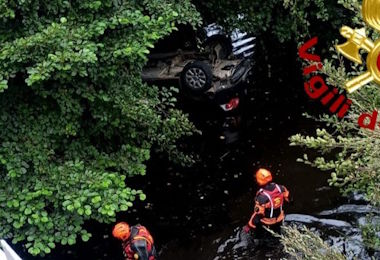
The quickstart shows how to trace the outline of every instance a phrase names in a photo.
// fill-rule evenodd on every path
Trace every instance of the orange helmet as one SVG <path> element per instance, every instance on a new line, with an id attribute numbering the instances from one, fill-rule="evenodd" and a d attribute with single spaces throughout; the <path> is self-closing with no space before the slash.
<path id="1" fill-rule="evenodd" d="M 256 182 L 261 186 L 263 186 L 272 181 L 272 176 L 271 172 L 266 169 L 262 168 L 260 168 L 256 173 Z"/>
<path id="2" fill-rule="evenodd" d="M 130 236 L 130 229 L 129 225 L 125 222 L 120 222 L 115 225 L 113 229 L 112 234 L 115 238 L 122 240 L 127 240 Z"/>

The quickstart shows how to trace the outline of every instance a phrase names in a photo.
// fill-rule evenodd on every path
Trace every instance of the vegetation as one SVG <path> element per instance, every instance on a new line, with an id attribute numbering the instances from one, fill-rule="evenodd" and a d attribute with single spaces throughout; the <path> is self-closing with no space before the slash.
<path id="1" fill-rule="evenodd" d="M 380 236 L 378 235 L 380 231 L 380 225 L 379 216 L 376 216 L 371 214 L 367 216 L 367 220 L 366 221 L 367 223 L 362 226 L 361 227 L 363 239 L 365 244 L 369 249 L 376 250 L 380 250 Z"/>
<path id="2" fill-rule="evenodd" d="M 298 228 L 290 226 L 286 226 L 282 228 L 282 235 L 274 234 L 280 238 L 280 240 L 284 247 L 285 251 L 296 259 L 321 260 L 346 260 L 345 256 L 338 251 L 327 244 L 316 234 L 311 231 L 306 227 Z"/>
<path id="3" fill-rule="evenodd" d="M 0 119 L 0 237 L 13 238 L 13 242 L 26 241 L 25 246 L 32 255 L 48 253 L 58 244 L 74 244 L 78 238 L 87 241 L 91 235 L 83 228 L 83 222 L 90 219 L 109 223 L 115 221 L 115 214 L 131 207 L 136 197 L 143 201 L 145 197 L 142 191 L 127 186 L 129 177 L 145 174 L 145 161 L 149 159 L 153 145 L 176 159 L 188 161 L 190 158 L 176 151 L 176 141 L 180 138 L 191 134 L 194 128 L 185 115 L 174 108 L 173 89 L 160 91 L 141 82 L 140 72 L 154 43 L 175 29 L 175 23 L 190 23 L 195 27 L 201 19 L 190 1 L 125 1 L 97 0 L 67 1 L 63 0 L 43 1 L 20 0 L 16 1 L 2 0 L 0 4 L 0 100 L 1 107 Z"/>
<path id="4" fill-rule="evenodd" d="M 305 155 L 301 161 L 327 171 L 332 171 L 329 184 L 340 187 L 343 193 L 346 194 L 356 191 L 365 194 L 369 202 L 375 205 L 380 205 L 380 152 L 379 148 L 380 140 L 380 131 L 377 126 L 374 131 L 366 129 L 360 129 L 358 123 L 359 116 L 363 113 L 370 113 L 380 107 L 380 94 L 378 87 L 374 82 L 349 95 L 353 102 L 349 115 L 343 120 L 338 120 L 336 116 L 323 115 L 315 119 L 320 122 L 324 122 L 328 129 L 316 129 L 316 136 L 303 136 L 299 134 L 291 137 L 291 145 L 299 145 L 319 151 L 322 155 L 312 159 Z M 365 67 L 352 64 L 341 56 L 336 55 L 335 49 L 331 48 L 332 55 L 333 59 L 324 61 L 324 68 L 322 72 L 327 78 L 327 84 L 334 87 L 343 88 L 345 82 L 349 79 L 362 73 Z M 357 1 L 352 1 L 352 4 L 346 7 L 356 10 L 353 14 L 357 14 L 356 19 L 353 19 L 357 27 L 366 25 L 360 19 L 360 10 L 357 5 Z M 370 27 L 366 29 L 372 36 L 377 37 Z M 327 159 L 332 153 L 337 155 L 332 159 Z M 347 64 L 352 66 L 345 66 Z"/>
<path id="5" fill-rule="evenodd" d="M 322 0 L 311 1 L 307 0 L 298 1 L 292 0 L 284 0 L 280 1 L 276 0 L 258 1 L 243 0 L 239 2 L 226 0 L 222 1 L 218 0 L 202 1 L 195 1 L 195 2 L 203 16 L 212 22 L 216 21 L 230 29 L 235 28 L 239 28 L 247 32 L 252 32 L 259 34 L 266 32 L 272 35 L 281 42 L 297 39 L 302 40 L 309 31 L 309 26 L 328 21 L 330 26 L 337 27 L 341 25 L 344 17 L 342 10 L 337 5 L 336 1 Z"/>
<path id="6" fill-rule="evenodd" d="M 340 188 L 343 194 L 347 195 L 356 192 L 362 193 L 370 203 L 376 206 L 380 206 L 380 128 L 376 127 L 374 131 L 366 129 L 360 129 L 358 123 L 359 116 L 364 113 L 371 113 L 380 107 L 380 92 L 377 84 L 372 83 L 349 95 L 349 97 L 353 102 L 349 115 L 342 120 L 338 120 L 336 116 L 323 115 L 318 117 L 307 116 L 325 125 L 325 129 L 316 129 L 316 136 L 304 136 L 300 134 L 290 137 L 291 145 L 296 145 L 315 150 L 320 154 L 311 158 L 307 153 L 299 161 L 332 173 L 329 184 Z M 331 47 L 332 59 L 324 60 L 324 68 L 322 72 L 327 78 L 328 85 L 341 88 L 348 79 L 363 73 L 366 67 L 356 65 L 337 55 L 335 49 Z M 361 228 L 366 247 L 379 250 L 379 238 L 378 234 L 379 226 L 378 218 L 369 215 L 367 224 Z M 351 11 L 353 26 L 357 28 L 366 27 L 361 15 L 361 2 L 354 0 L 339 1 L 347 9 Z M 367 27 L 366 32 L 375 40 L 379 38 L 379 33 Z"/>

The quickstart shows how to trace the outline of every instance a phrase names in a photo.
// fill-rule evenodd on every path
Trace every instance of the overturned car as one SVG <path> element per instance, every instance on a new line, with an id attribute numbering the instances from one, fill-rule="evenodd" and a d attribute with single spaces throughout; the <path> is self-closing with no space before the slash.
<path id="1" fill-rule="evenodd" d="M 173 33 L 170 37 L 159 42 L 153 51 L 149 56 L 149 60 L 142 72 L 142 79 L 147 82 L 168 81 L 178 81 L 182 94 L 196 100 L 211 100 L 217 104 L 225 112 L 230 116 L 230 111 L 235 110 L 239 105 L 241 97 L 246 94 L 247 87 L 250 80 L 254 63 L 253 58 L 256 38 L 236 29 L 229 34 L 225 33 L 224 28 L 216 24 L 210 24 L 199 32 L 195 32 L 190 28 L 180 28 L 177 32 Z M 231 120 L 231 117 L 225 117 L 225 121 L 230 123 L 224 123 L 223 128 L 228 125 L 229 131 L 231 131 L 231 122 L 239 122 L 240 120 Z"/>
<path id="2" fill-rule="evenodd" d="M 180 83 L 181 88 L 188 93 L 195 95 L 203 93 L 212 98 L 222 91 L 236 87 L 242 82 L 246 82 L 251 69 L 251 62 L 246 59 L 221 59 L 219 53 L 221 47 L 215 47 L 216 54 L 215 59 L 208 59 L 194 52 L 186 52 L 179 50 L 173 53 L 168 53 L 164 55 L 154 56 L 150 56 L 151 62 L 155 61 L 154 65 L 144 69 L 142 76 L 145 81 L 159 80 L 173 80 L 178 79 Z"/>
<path id="3" fill-rule="evenodd" d="M 178 80 L 183 91 L 196 97 L 203 93 L 210 98 L 215 98 L 218 94 L 227 90 L 231 93 L 231 90 L 237 87 L 242 83 L 249 81 L 249 76 L 252 68 L 253 62 L 251 58 L 254 53 L 255 41 L 255 37 L 248 37 L 246 33 L 235 30 L 230 35 L 226 35 L 222 27 L 215 24 L 212 24 L 204 28 L 202 50 L 200 51 L 194 46 L 192 38 L 197 36 L 183 32 L 187 35 L 189 39 L 181 42 L 181 37 L 172 36 L 173 40 L 160 45 L 173 46 L 174 50 L 168 52 L 168 48 L 161 52 L 157 51 L 149 56 L 149 60 L 142 73 L 142 79 L 148 82 L 164 80 Z M 172 42 L 180 42 L 177 47 Z"/>

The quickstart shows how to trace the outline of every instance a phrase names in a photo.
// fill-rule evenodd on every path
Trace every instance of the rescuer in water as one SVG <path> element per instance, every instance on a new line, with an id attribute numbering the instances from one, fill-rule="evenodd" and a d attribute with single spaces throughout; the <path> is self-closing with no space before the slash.
<path id="1" fill-rule="evenodd" d="M 285 186 L 276 184 L 277 183 L 272 182 L 272 176 L 271 172 L 266 169 L 260 168 L 256 173 L 255 177 L 256 181 L 260 188 L 256 195 L 255 200 L 255 204 L 254 211 L 247 225 L 243 229 L 247 234 L 252 230 L 255 236 L 260 236 L 263 230 L 262 227 L 264 225 L 270 228 L 276 232 L 280 232 L 280 228 L 283 222 L 285 215 L 284 216 L 283 205 L 284 201 L 289 202 L 289 192 Z"/>
<path id="2" fill-rule="evenodd" d="M 120 222 L 115 225 L 112 232 L 113 236 L 118 239 L 122 241 L 123 253 L 126 260 L 156 260 L 156 251 L 154 246 L 154 242 L 152 237 L 148 230 L 143 226 L 139 225 L 131 226 L 131 227 L 125 222 Z"/>

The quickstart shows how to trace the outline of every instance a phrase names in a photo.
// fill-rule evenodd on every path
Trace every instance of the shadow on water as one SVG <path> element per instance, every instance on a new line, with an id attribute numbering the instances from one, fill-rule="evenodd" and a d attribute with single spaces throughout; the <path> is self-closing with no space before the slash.
<path id="1" fill-rule="evenodd" d="M 296 49 L 287 46 L 276 51 L 283 56 L 269 55 L 262 50 L 258 64 L 256 82 L 250 88 L 249 97 L 244 106 L 243 120 L 244 124 L 239 141 L 233 144 L 223 145 L 214 126 L 215 113 L 214 108 L 185 103 L 183 108 L 191 117 L 198 128 L 203 130 L 203 135 L 194 137 L 187 142 L 187 149 L 193 151 L 200 156 L 200 161 L 193 166 L 186 168 L 176 166 L 157 155 L 153 156 L 148 165 L 147 176 L 133 180 L 131 186 L 142 187 L 148 196 L 145 203 L 136 203 L 136 208 L 127 213 L 121 213 L 117 219 L 145 225 L 151 230 L 163 260 L 240 259 L 262 259 L 266 257 L 279 258 L 282 254 L 278 246 L 261 246 L 256 249 L 241 237 L 240 230 L 247 222 L 253 209 L 254 194 L 257 188 L 253 181 L 253 173 L 260 165 L 270 168 L 274 174 L 275 181 L 288 187 L 295 201 L 287 207 L 287 213 L 312 214 L 341 205 L 344 201 L 335 190 L 327 186 L 328 175 L 312 168 L 296 162 L 303 152 L 300 148 L 289 147 L 288 137 L 297 133 L 313 133 L 318 124 L 301 116 L 304 111 L 318 110 L 314 104 L 310 104 L 304 92 L 300 69 L 295 57 Z M 93 238 L 87 243 L 80 242 L 73 247 L 59 247 L 45 259 L 122 259 L 120 244 L 110 237 L 111 225 L 88 223 L 86 228 L 93 233 Z M 31 256 L 24 255 L 27 260 Z"/>

